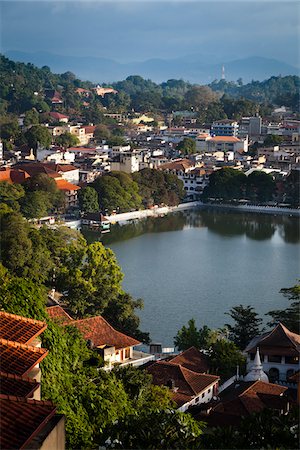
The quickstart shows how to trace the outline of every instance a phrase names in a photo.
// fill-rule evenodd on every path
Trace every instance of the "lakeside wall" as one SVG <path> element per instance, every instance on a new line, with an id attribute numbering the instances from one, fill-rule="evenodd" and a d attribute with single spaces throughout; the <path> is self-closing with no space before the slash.
<path id="1" fill-rule="evenodd" d="M 204 203 L 200 201 L 195 201 L 179 204 L 178 206 L 168 207 L 159 207 L 151 209 L 142 210 L 106 216 L 108 220 L 112 223 L 126 222 L 131 220 L 149 217 L 155 217 L 173 212 L 195 208 L 206 209 L 220 209 L 239 212 L 251 212 L 276 215 L 288 215 L 298 217 L 300 217 L 300 209 L 284 208 L 273 206 L 242 205 L 220 204 L 216 204 Z M 81 229 L 81 220 L 75 220 L 73 221 L 65 222 L 64 225 L 74 229 Z"/>
<path id="2" fill-rule="evenodd" d="M 300 217 L 300 209 L 283 208 L 272 206 L 243 205 L 217 204 L 204 203 L 200 201 L 195 201 L 193 202 L 183 203 L 173 207 L 161 207 L 150 209 L 106 216 L 111 223 L 121 222 L 136 219 L 140 219 L 148 217 L 153 217 L 172 212 L 194 208 L 209 209 L 221 209 L 242 212 L 252 212 L 270 214 L 277 214 L 290 215 Z"/>

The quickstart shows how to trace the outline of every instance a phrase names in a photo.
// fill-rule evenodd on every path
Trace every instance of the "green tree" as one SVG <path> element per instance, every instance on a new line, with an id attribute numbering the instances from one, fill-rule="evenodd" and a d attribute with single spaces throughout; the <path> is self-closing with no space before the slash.
<path id="1" fill-rule="evenodd" d="M 174 344 L 180 351 L 185 350 L 193 346 L 199 349 L 207 349 L 210 343 L 211 331 L 205 324 L 203 328 L 197 329 L 194 318 L 188 321 L 188 327 L 184 326 L 179 330 L 177 334 L 174 338 Z"/>
<path id="2" fill-rule="evenodd" d="M 161 411 L 154 410 L 152 411 L 142 411 L 138 414 L 134 413 L 127 416 L 123 419 L 112 425 L 108 430 L 108 439 L 101 443 L 107 448 L 130 449 L 178 449 L 187 448 L 191 449 L 200 448 L 200 442 L 199 438 L 203 432 L 204 424 L 195 420 L 188 414 L 171 410 Z"/>
<path id="3" fill-rule="evenodd" d="M 283 288 L 280 292 L 289 300 L 290 304 L 288 307 L 282 310 L 274 310 L 267 313 L 273 319 L 267 324 L 270 326 L 274 326 L 280 322 L 284 325 L 291 331 L 295 333 L 299 334 L 300 326 L 300 284 L 297 284 L 289 288 Z"/>
<path id="4" fill-rule="evenodd" d="M 80 142 L 77 136 L 74 135 L 68 132 L 67 132 L 55 137 L 55 140 L 56 144 L 61 146 L 66 149 L 70 147 L 78 146 Z"/>
<path id="5" fill-rule="evenodd" d="M 22 269 L 30 259 L 32 254 L 32 244 L 29 235 L 29 226 L 21 215 L 21 214 L 14 212 L 15 213 L 8 214 L 1 217 L 0 230 L 1 230 L 0 239 L 0 248 L 1 260 L 7 268 L 17 275 L 22 273 Z"/>
<path id="6" fill-rule="evenodd" d="M 101 125 L 97 125 L 94 132 L 94 138 L 98 141 L 103 142 L 101 141 L 105 140 L 107 141 L 111 136 L 111 134 L 107 126 L 103 124 L 99 124 Z"/>
<path id="7" fill-rule="evenodd" d="M 107 144 L 111 147 L 116 146 L 122 146 L 126 145 L 126 143 L 125 139 L 121 136 L 113 136 L 113 135 L 107 140 Z"/>
<path id="8" fill-rule="evenodd" d="M 185 95 L 185 100 L 188 107 L 193 108 L 197 110 L 206 109 L 209 105 L 209 104 L 214 102 L 218 99 L 218 95 L 208 86 L 193 86 Z"/>
<path id="9" fill-rule="evenodd" d="M 37 149 L 38 145 L 38 144 L 46 148 L 49 148 L 52 140 L 52 137 L 50 133 L 47 129 L 47 128 L 41 125 L 34 125 L 25 133 L 25 137 L 29 146 L 35 150 Z"/>
<path id="10" fill-rule="evenodd" d="M 224 313 L 231 317 L 235 324 L 224 324 L 228 329 L 230 334 L 229 336 L 232 341 L 242 350 L 244 350 L 249 342 L 256 336 L 262 332 L 261 327 L 262 320 L 255 311 L 254 308 L 249 305 L 247 306 L 239 305 L 230 309 L 229 313 Z"/>
<path id="11" fill-rule="evenodd" d="M 78 196 L 80 210 L 86 212 L 95 212 L 99 211 L 99 207 L 98 196 L 97 191 L 93 188 L 88 186 L 81 189 Z"/>
<path id="12" fill-rule="evenodd" d="M 46 205 L 47 211 L 51 209 L 57 209 L 61 208 L 64 204 L 64 193 L 59 190 L 57 186 L 55 181 L 46 174 L 40 173 L 29 178 L 25 181 L 23 185 L 26 192 L 26 196 L 34 193 L 35 192 L 42 192 L 46 200 Z M 37 201 L 43 197 L 41 195 L 35 197 Z M 25 197 L 24 201 L 27 199 Z M 25 202 L 28 204 L 28 201 Z"/>
<path id="13" fill-rule="evenodd" d="M 204 189 L 203 196 L 205 198 L 220 198 L 225 200 L 229 200 L 243 198 L 245 197 L 247 181 L 247 177 L 244 173 L 234 169 L 230 168 L 222 168 L 222 169 L 215 171 L 211 174 L 209 178 L 209 182 L 208 186 Z"/>
<path id="14" fill-rule="evenodd" d="M 25 194 L 24 188 L 19 184 L 11 184 L 7 182 L 0 182 L 0 196 L 1 202 L 5 203 L 6 204 L 15 210 L 15 211 L 19 209 L 19 202 Z"/>
<path id="15" fill-rule="evenodd" d="M 185 138 L 177 145 L 177 149 L 184 155 L 188 155 L 196 153 L 196 142 L 194 139 L 190 138 Z"/>
<path id="16" fill-rule="evenodd" d="M 39 124 L 39 114 L 35 108 L 30 109 L 32 110 L 26 111 L 25 115 L 24 124 L 26 126 L 35 125 Z"/>
<path id="17" fill-rule="evenodd" d="M 135 338 L 149 345 L 150 341 L 149 333 L 141 332 L 139 329 L 140 321 L 139 317 L 135 313 L 135 309 L 142 309 L 144 305 L 143 304 L 143 300 L 141 299 L 134 300 L 130 294 L 123 292 L 121 292 L 117 297 L 111 300 L 103 311 L 103 316 L 112 326 L 118 330 Z"/>
<path id="18" fill-rule="evenodd" d="M 218 339 L 210 346 L 209 358 L 211 373 L 215 374 L 220 376 L 222 380 L 226 380 L 232 376 L 236 373 L 237 365 L 242 373 L 245 369 L 246 359 L 235 344 L 225 339 Z"/>
<path id="19" fill-rule="evenodd" d="M 21 205 L 21 211 L 25 217 L 30 219 L 34 218 L 39 219 L 39 218 L 47 216 L 52 206 L 48 193 L 43 191 L 35 191 L 31 192 L 28 192 L 22 200 Z"/>
<path id="20" fill-rule="evenodd" d="M 264 141 L 264 146 L 273 146 L 280 145 L 283 141 L 283 137 L 281 136 L 274 135 L 272 134 L 268 134 Z"/>
<path id="21" fill-rule="evenodd" d="M 271 175 L 261 171 L 254 171 L 247 177 L 247 197 L 255 201 L 260 201 L 264 202 L 272 200 L 275 190 L 276 184 Z"/>
<path id="22" fill-rule="evenodd" d="M 110 301 L 116 298 L 121 291 L 121 283 L 123 275 L 118 265 L 114 254 L 110 249 L 106 248 L 99 242 L 95 242 L 84 248 L 78 248 L 70 247 L 65 250 L 65 255 L 62 255 L 61 260 L 62 266 L 57 273 L 58 285 L 61 290 L 65 292 L 65 301 L 69 308 L 79 317 L 89 314 L 101 314 Z"/>

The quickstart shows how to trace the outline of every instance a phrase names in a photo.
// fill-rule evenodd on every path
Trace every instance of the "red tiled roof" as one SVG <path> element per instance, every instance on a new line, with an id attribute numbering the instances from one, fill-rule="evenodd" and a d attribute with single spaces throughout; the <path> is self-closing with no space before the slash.
<path id="1" fill-rule="evenodd" d="M 20 169 L 25 171 L 32 177 L 39 174 L 46 174 L 50 177 L 54 178 L 61 178 L 61 175 L 55 171 L 51 169 L 46 165 L 42 163 L 36 162 L 32 163 L 21 163 L 14 166 L 15 169 Z"/>
<path id="2" fill-rule="evenodd" d="M 34 392 L 41 384 L 32 379 L 11 374 L 4 372 L 0 372 L 0 394 L 13 395 L 27 398 L 32 396 Z"/>
<path id="3" fill-rule="evenodd" d="M 7 181 L 5 182 L 12 183 L 10 184 L 15 183 L 20 184 L 24 182 L 26 178 L 28 178 L 31 176 L 24 170 L 19 170 L 7 168 L 3 168 L 5 169 L 0 169 L 0 182 Z"/>
<path id="4" fill-rule="evenodd" d="M 47 328 L 47 324 L 41 321 L 36 320 L 1 311 L 0 312 L 0 338 L 12 341 L 17 341 L 24 344 L 28 344 L 34 340 L 38 336 Z"/>
<path id="5" fill-rule="evenodd" d="M 104 345 L 108 345 L 116 347 L 116 349 L 139 345 L 140 343 L 139 341 L 120 332 L 114 329 L 104 318 L 100 316 L 88 318 L 74 321 L 68 324 L 76 327 L 82 334 L 85 339 L 92 341 L 93 345 L 97 347 Z"/>
<path id="6" fill-rule="evenodd" d="M 0 417 L 0 445 L 1 449 L 6 450 L 27 448 L 33 439 L 43 428 L 48 421 L 54 416 L 56 409 L 51 402 L 31 400 L 13 396 L 5 395 L 0 395 L 1 414 Z"/>
<path id="7" fill-rule="evenodd" d="M 55 179 L 56 184 L 59 190 L 66 191 L 70 191 L 79 190 L 80 188 L 80 187 L 71 183 L 64 179 Z"/>
<path id="8" fill-rule="evenodd" d="M 75 170 L 78 170 L 78 168 L 70 164 L 64 164 L 48 163 L 44 163 L 43 166 L 58 173 L 61 172 L 67 172 Z"/>
<path id="9" fill-rule="evenodd" d="M 53 306 L 47 307 L 47 312 L 52 319 L 54 320 L 58 320 L 64 323 L 71 321 L 73 321 L 73 319 L 60 305 L 57 305 Z"/>
<path id="10" fill-rule="evenodd" d="M 238 138 L 233 136 L 215 136 L 210 139 L 210 142 L 224 142 L 237 143 L 242 141 Z"/>
<path id="11" fill-rule="evenodd" d="M 159 166 L 159 169 L 166 170 L 177 170 L 175 171 L 183 170 L 183 171 L 189 168 L 194 166 L 194 163 L 186 159 L 179 159 L 179 160 L 168 162 L 170 163 L 166 163 Z"/>
<path id="12" fill-rule="evenodd" d="M 181 365 L 183 367 L 193 371 L 199 373 L 207 372 L 209 368 L 208 363 L 206 356 L 202 353 L 195 347 L 191 347 L 178 355 L 174 357 L 169 360 L 170 363 L 177 364 Z"/>
<path id="13" fill-rule="evenodd" d="M 219 380 L 219 376 L 197 373 L 182 366 L 181 365 L 172 363 L 172 361 L 168 362 L 164 361 L 158 361 L 147 368 L 147 371 L 153 376 L 153 384 L 162 386 L 163 385 L 167 386 L 171 379 L 174 381 L 176 390 L 173 394 L 172 397 L 176 403 L 180 406 L 189 401 L 196 395 L 198 395 L 205 390 L 211 385 L 215 384 Z"/>
<path id="14" fill-rule="evenodd" d="M 85 132 L 87 134 L 93 134 L 96 128 L 96 126 L 84 126 Z"/>
<path id="15" fill-rule="evenodd" d="M 30 372 L 39 362 L 41 362 L 48 353 L 48 350 L 14 342 L 4 339 L 0 339 L 0 353 L 1 357 L 0 362 L 0 371 L 23 376 L 24 376 Z"/>
<path id="16" fill-rule="evenodd" d="M 69 117 L 63 114 L 56 112 L 50 112 L 50 116 L 55 119 L 69 119 Z"/>
<path id="17" fill-rule="evenodd" d="M 90 153 L 97 153 L 97 149 L 95 148 L 79 147 L 70 147 L 69 149 L 68 147 L 68 152 L 73 152 Z"/>
<path id="18" fill-rule="evenodd" d="M 282 395 L 287 389 L 287 387 L 261 381 L 256 381 L 254 382 L 238 382 L 232 385 L 219 394 L 220 396 L 220 402 L 214 407 L 211 415 L 214 423 L 214 413 L 220 413 L 228 418 L 227 423 L 236 424 L 236 419 L 233 417 L 238 417 L 247 416 L 256 412 L 259 412 L 266 408 L 271 409 L 285 409 L 288 400 Z"/>
<path id="19" fill-rule="evenodd" d="M 263 335 L 259 336 L 255 338 L 250 342 L 245 350 L 247 352 L 255 352 L 258 345 L 262 354 L 277 354 L 289 356 L 295 356 L 299 355 L 300 349 L 300 335 L 295 333 L 290 332 L 283 324 L 279 323 L 272 331 Z"/>

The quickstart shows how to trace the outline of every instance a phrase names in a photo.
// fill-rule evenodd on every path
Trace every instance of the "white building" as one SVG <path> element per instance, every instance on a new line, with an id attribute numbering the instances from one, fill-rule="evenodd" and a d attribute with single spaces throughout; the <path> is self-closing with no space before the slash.
<path id="1" fill-rule="evenodd" d="M 111 171 L 122 171 L 128 173 L 133 173 L 139 171 L 141 158 L 139 154 L 132 152 L 126 152 L 122 153 L 110 162 Z"/>
<path id="2" fill-rule="evenodd" d="M 258 346 L 260 352 L 263 371 L 268 375 L 270 382 L 281 381 L 286 382 L 291 375 L 299 369 L 300 339 L 300 335 L 289 331 L 283 324 L 279 323 L 273 330 L 255 338 L 249 343 L 245 350 L 247 354 L 247 370 L 251 370 Z"/>
<path id="3" fill-rule="evenodd" d="M 238 122 L 232 120 L 226 119 L 225 119 L 213 122 L 211 130 L 211 133 L 216 136 L 233 136 L 237 137 L 238 135 L 239 126 Z"/>

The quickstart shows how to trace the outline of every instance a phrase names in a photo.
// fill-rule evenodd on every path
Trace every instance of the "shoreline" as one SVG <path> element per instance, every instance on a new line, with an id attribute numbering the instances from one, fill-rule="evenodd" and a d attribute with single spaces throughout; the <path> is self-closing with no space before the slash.
<path id="1" fill-rule="evenodd" d="M 284 208 L 273 206 L 242 205 L 219 204 L 205 203 L 198 201 L 184 203 L 177 205 L 179 206 L 167 207 L 168 206 L 144 210 L 135 211 L 107 216 L 105 217 L 112 223 L 127 222 L 127 221 L 149 217 L 156 217 L 162 214 L 167 214 L 173 212 L 195 208 L 206 209 L 221 209 L 239 212 L 253 212 L 265 214 L 279 215 L 288 215 L 296 217 L 300 217 L 300 209 L 290 208 Z"/>

